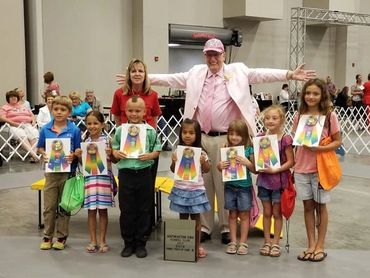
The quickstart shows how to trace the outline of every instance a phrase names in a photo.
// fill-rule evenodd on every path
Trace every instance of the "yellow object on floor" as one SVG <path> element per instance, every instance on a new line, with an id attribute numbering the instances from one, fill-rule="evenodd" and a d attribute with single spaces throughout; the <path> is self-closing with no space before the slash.
<path id="1" fill-rule="evenodd" d="M 263 231 L 263 216 L 264 215 L 260 214 L 255 226 L 255 228 L 259 229 L 259 230 Z M 274 218 L 272 218 L 271 221 L 271 225 L 270 234 L 273 235 L 274 235 Z M 284 237 L 283 236 L 283 231 L 281 231 L 280 238 Z"/>

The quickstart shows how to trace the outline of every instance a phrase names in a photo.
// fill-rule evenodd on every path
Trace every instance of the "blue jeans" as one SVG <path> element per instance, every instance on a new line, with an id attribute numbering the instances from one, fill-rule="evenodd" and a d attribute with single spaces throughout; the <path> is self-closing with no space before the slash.
<path id="1" fill-rule="evenodd" d="M 252 196 L 251 187 L 243 187 L 225 186 L 224 193 L 225 191 L 225 204 L 224 208 L 228 210 L 247 211 L 251 210 L 252 204 Z"/>

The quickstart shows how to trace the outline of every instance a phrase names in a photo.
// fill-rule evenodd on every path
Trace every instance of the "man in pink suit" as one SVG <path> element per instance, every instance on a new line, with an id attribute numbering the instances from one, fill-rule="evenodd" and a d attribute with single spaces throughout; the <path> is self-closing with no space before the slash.
<path id="1" fill-rule="evenodd" d="M 203 50 L 206 64 L 193 66 L 188 72 L 171 74 L 149 74 L 152 85 L 164 86 L 186 90 L 186 97 L 183 117 L 198 120 L 202 128 L 202 146 L 207 153 L 212 163 L 211 171 L 204 176 L 205 186 L 212 210 L 201 215 L 202 229 L 201 241 L 204 241 L 211 238 L 214 224 L 214 206 L 215 194 L 217 198 L 219 225 L 222 244 L 229 244 L 229 235 L 227 210 L 223 209 L 224 203 L 224 188 L 221 175 L 216 166 L 220 158 L 220 148 L 226 143 L 226 133 L 230 122 L 240 118 L 244 119 L 248 125 L 252 135 L 256 134 L 255 113 L 250 96 L 249 85 L 259 83 L 278 81 L 285 81 L 290 79 L 301 80 L 307 80 L 315 76 L 315 71 L 305 71 L 302 65 L 293 71 L 270 69 L 251 69 L 242 63 L 224 64 L 225 58 L 225 51 L 222 42 L 217 39 L 211 39 L 206 42 Z"/>

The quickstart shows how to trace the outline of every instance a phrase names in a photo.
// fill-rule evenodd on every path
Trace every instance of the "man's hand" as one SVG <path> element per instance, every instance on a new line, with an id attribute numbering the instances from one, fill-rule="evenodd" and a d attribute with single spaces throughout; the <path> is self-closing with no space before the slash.
<path id="1" fill-rule="evenodd" d="M 126 76 L 123 74 L 116 74 L 116 81 L 119 85 L 123 86 L 125 84 Z"/>
<path id="2" fill-rule="evenodd" d="M 308 81 L 308 80 L 316 77 L 316 71 L 314 70 L 304 70 L 304 68 L 305 64 L 303 64 L 299 66 L 293 71 L 288 71 L 287 75 L 287 79 L 290 80 Z"/>

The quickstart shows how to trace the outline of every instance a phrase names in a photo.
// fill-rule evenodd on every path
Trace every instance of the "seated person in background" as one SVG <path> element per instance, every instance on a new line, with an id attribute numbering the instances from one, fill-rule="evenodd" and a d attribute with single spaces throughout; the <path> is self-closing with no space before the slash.
<path id="1" fill-rule="evenodd" d="M 71 114 L 72 120 L 81 119 L 85 117 L 92 109 L 90 105 L 86 102 L 82 101 L 81 98 L 80 94 L 76 91 L 72 91 L 71 93 L 70 91 L 69 97 L 72 101 L 72 110 Z"/>
<path id="2" fill-rule="evenodd" d="M 54 80 L 54 76 L 52 72 L 46 72 L 43 77 L 44 77 L 44 82 L 47 86 L 45 90 L 47 92 L 54 92 L 58 95 L 60 95 L 60 88 L 59 84 L 55 81 Z"/>
<path id="3" fill-rule="evenodd" d="M 6 100 L 8 104 L 3 105 L 0 110 L 0 121 L 10 124 L 10 132 L 14 135 L 15 139 L 19 139 L 21 142 L 21 147 L 31 154 L 30 162 L 34 163 L 38 161 L 39 159 L 37 155 L 35 146 L 39 136 L 38 130 L 34 127 L 35 123 L 35 118 L 31 110 L 19 104 L 20 96 L 16 89 L 6 93 Z"/>
<path id="4" fill-rule="evenodd" d="M 51 113 L 52 102 L 57 95 L 55 92 L 46 92 L 44 93 L 45 97 L 45 101 L 46 105 L 39 109 L 39 112 L 36 119 L 38 126 L 40 129 L 46 124 L 50 122 L 52 118 Z"/>
<path id="5" fill-rule="evenodd" d="M 279 94 L 279 101 L 280 105 L 284 107 L 286 113 L 288 110 L 288 106 L 290 97 L 289 94 L 289 88 L 288 84 L 283 84 L 282 89 Z"/>
<path id="6" fill-rule="evenodd" d="M 21 89 L 15 89 L 18 93 L 20 98 L 18 103 L 23 106 L 29 109 L 30 111 L 31 109 L 31 107 L 29 101 L 28 102 L 25 98 L 24 100 L 25 95 L 24 91 Z"/>
<path id="7" fill-rule="evenodd" d="M 86 90 L 85 95 L 85 102 L 87 102 L 93 110 L 101 113 L 104 114 L 103 111 L 103 107 L 100 100 L 96 98 L 94 91 L 95 90 Z"/>

